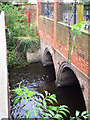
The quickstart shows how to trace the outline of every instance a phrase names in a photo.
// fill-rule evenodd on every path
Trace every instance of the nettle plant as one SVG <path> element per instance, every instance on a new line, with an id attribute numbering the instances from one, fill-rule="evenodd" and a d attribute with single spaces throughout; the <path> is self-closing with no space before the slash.
<path id="1" fill-rule="evenodd" d="M 28 91 L 27 87 L 23 86 L 21 86 L 22 81 L 21 83 L 20 81 L 19 86 L 19 87 L 13 90 L 12 91 L 17 94 L 17 98 L 15 98 L 14 103 L 15 105 L 20 99 L 21 101 L 21 103 L 24 104 L 24 102 L 27 102 L 28 98 L 36 104 L 32 106 L 34 107 L 32 109 L 34 113 L 36 119 L 37 115 L 37 111 L 39 110 L 40 112 L 41 118 L 52 119 L 52 120 L 55 119 L 64 120 L 64 118 L 65 118 L 69 119 L 67 118 L 69 114 L 70 118 L 70 120 L 82 120 L 82 118 L 87 119 L 88 117 L 89 116 L 90 116 L 87 111 L 85 111 L 80 114 L 80 112 L 76 110 L 75 117 L 71 117 L 70 115 L 70 111 L 68 110 L 68 106 L 64 105 L 59 105 L 61 106 L 56 105 L 55 107 L 55 103 L 59 103 L 58 102 L 56 98 L 56 95 L 55 94 L 51 94 L 47 91 L 44 91 L 44 94 L 40 93 L 38 93 L 38 94 L 33 91 Z M 32 111 L 27 110 L 25 111 L 26 115 L 25 118 L 30 118 L 31 113 Z M 37 96 L 37 98 L 34 97 Z"/>

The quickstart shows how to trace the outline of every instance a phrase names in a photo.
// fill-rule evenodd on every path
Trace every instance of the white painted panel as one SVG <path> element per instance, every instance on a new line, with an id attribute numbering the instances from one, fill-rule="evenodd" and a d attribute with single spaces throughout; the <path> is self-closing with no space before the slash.
<path id="1" fill-rule="evenodd" d="M 4 11 L 0 13 L 0 119 L 1 120 L 1 118 L 8 118 L 8 99 L 7 84 L 7 66 L 6 51 L 6 43 L 5 30 L 5 26 L 4 15 Z"/>

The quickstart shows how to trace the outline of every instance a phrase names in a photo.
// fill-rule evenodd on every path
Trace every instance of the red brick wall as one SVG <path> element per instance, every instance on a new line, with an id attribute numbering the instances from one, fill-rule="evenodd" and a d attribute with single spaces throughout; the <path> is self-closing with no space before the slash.
<path id="1" fill-rule="evenodd" d="M 54 29 L 54 20 L 51 19 L 43 16 L 39 16 L 39 23 L 38 21 L 39 27 L 38 27 L 40 35 L 44 37 L 43 38 L 47 40 L 52 46 L 53 44 L 53 39 L 54 35 L 53 37 Z"/>
<path id="2" fill-rule="evenodd" d="M 56 32 L 57 30 L 56 35 L 56 50 L 57 48 L 59 52 L 60 51 L 67 59 L 68 57 L 68 52 L 69 38 L 69 31 L 68 27 L 64 26 L 66 25 L 60 24 L 58 21 L 57 25 L 56 29 L 57 28 Z"/>
<path id="3" fill-rule="evenodd" d="M 90 34 L 83 32 L 82 31 L 81 37 L 78 37 L 77 35 L 75 42 L 73 40 L 73 48 L 72 59 L 72 63 L 77 67 L 84 73 L 88 76 L 90 77 L 89 70 L 89 59 L 88 58 L 90 50 L 89 52 L 89 50 L 88 43 L 90 39 L 88 38 L 90 38 Z"/>
<path id="4" fill-rule="evenodd" d="M 24 11 L 25 13 L 30 12 L 30 21 L 31 23 L 35 23 L 36 25 L 37 21 L 37 4 L 25 4 Z"/>
<path id="5" fill-rule="evenodd" d="M 52 19 L 44 17 L 45 16 L 39 16 L 39 32 L 42 37 L 46 40 L 56 49 L 63 55 L 67 58 L 65 59 L 68 59 L 69 41 L 69 30 L 68 26 L 59 22 L 57 22 L 56 27 L 56 36 L 55 47 L 54 44 L 54 21 Z M 71 56 L 72 54 L 71 62 L 85 74 L 88 76 L 90 76 L 89 72 L 89 68 L 88 63 L 89 65 L 88 56 L 89 52 L 88 45 L 90 35 L 88 35 L 88 34 L 84 32 L 80 35 L 82 36 L 80 37 L 77 36 L 75 42 L 72 40 L 72 51 Z"/>
<path id="6" fill-rule="evenodd" d="M 90 77 L 89 70 L 89 64 L 88 66 L 89 62 L 88 58 L 89 54 L 89 49 L 88 44 L 90 36 L 90 34 L 87 33 L 87 30 L 86 32 L 82 32 L 82 33 L 80 38 L 77 34 L 76 39 L 74 42 L 72 38 L 72 48 L 71 57 L 72 55 L 71 59 L 71 62 L 85 74 Z M 68 58 L 69 42 L 69 34 L 70 36 L 69 32 L 69 28 L 63 24 L 59 22 L 57 24 L 57 37 L 56 42 L 57 46 L 56 48 L 67 58 Z"/>

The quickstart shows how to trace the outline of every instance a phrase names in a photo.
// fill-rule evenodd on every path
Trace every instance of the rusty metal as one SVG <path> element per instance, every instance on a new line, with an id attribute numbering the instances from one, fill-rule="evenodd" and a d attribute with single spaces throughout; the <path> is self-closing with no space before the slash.
<path id="1" fill-rule="evenodd" d="M 21 19 L 23 20 L 27 20 L 28 22 L 27 23 L 30 28 L 30 13 L 29 12 L 26 14 L 19 14 L 14 16 L 22 16 L 26 15 L 27 17 L 27 19 Z M 8 33 L 8 18 L 6 17 L 6 29 Z M 18 21 L 18 19 L 15 19 L 13 20 Z M 5 15 L 7 16 L 9 15 Z M 22 25 L 21 23 L 20 25 Z M 11 16 L 12 16 L 12 15 L 11 14 Z"/>

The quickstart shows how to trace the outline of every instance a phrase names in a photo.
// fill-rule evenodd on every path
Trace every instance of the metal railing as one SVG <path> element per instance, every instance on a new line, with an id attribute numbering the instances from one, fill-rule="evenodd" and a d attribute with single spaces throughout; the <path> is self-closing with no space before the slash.
<path id="1" fill-rule="evenodd" d="M 90 21 L 90 5 L 84 5 L 84 12 L 83 17 L 83 21 Z M 86 24 L 85 29 L 86 29 L 90 30 L 90 23 L 88 27 Z"/>
<path id="2" fill-rule="evenodd" d="M 90 22 L 90 5 L 84 5 L 84 13 L 83 17 L 84 15 L 83 19 L 84 21 L 88 21 L 89 20 Z"/>
<path id="3" fill-rule="evenodd" d="M 29 27 L 30 25 L 30 13 L 29 12 L 26 14 L 21 14 L 15 15 L 20 17 L 25 16 L 27 18 L 21 20 L 26 21 L 28 21 L 26 23 Z M 8 32 L 8 19 L 7 16 L 9 15 L 6 15 L 6 29 Z M 18 19 L 13 19 L 16 21 L 18 21 Z M 19 25 L 23 25 L 21 24 L 23 23 L 19 24 Z M 11 14 L 11 16 L 12 16 L 12 15 Z"/>
<path id="4" fill-rule="evenodd" d="M 64 3 L 60 3 L 58 9 L 58 21 L 64 22 L 68 24 L 73 25 L 76 23 L 79 23 L 81 21 L 90 21 L 90 5 L 87 5 L 75 3 L 68 4 Z M 84 27 L 89 30 L 90 30 L 90 26 L 88 27 L 89 26 Z"/>
<path id="5" fill-rule="evenodd" d="M 44 3 L 41 3 L 41 15 L 43 15 L 53 19 L 54 17 L 54 3 L 50 3 L 52 2 L 48 3 L 49 2 L 46 3 L 42 2 Z"/>
<path id="6" fill-rule="evenodd" d="M 73 3 L 66 3 L 62 2 L 58 4 L 57 11 L 57 20 L 63 22 L 67 23 L 68 24 L 73 25 L 82 21 L 87 21 L 89 20 L 90 22 L 90 5 L 80 4 L 75 2 Z M 48 2 L 42 2 L 41 5 L 41 15 L 46 16 L 53 19 L 54 17 L 54 3 Z M 86 25 L 86 29 L 89 29 L 90 29 L 90 28 L 88 28 Z"/>
<path id="7" fill-rule="evenodd" d="M 73 4 L 70 4 L 60 3 L 58 9 L 58 21 L 62 21 L 66 23 L 72 24 L 73 26 L 74 22 L 74 9 Z"/>

